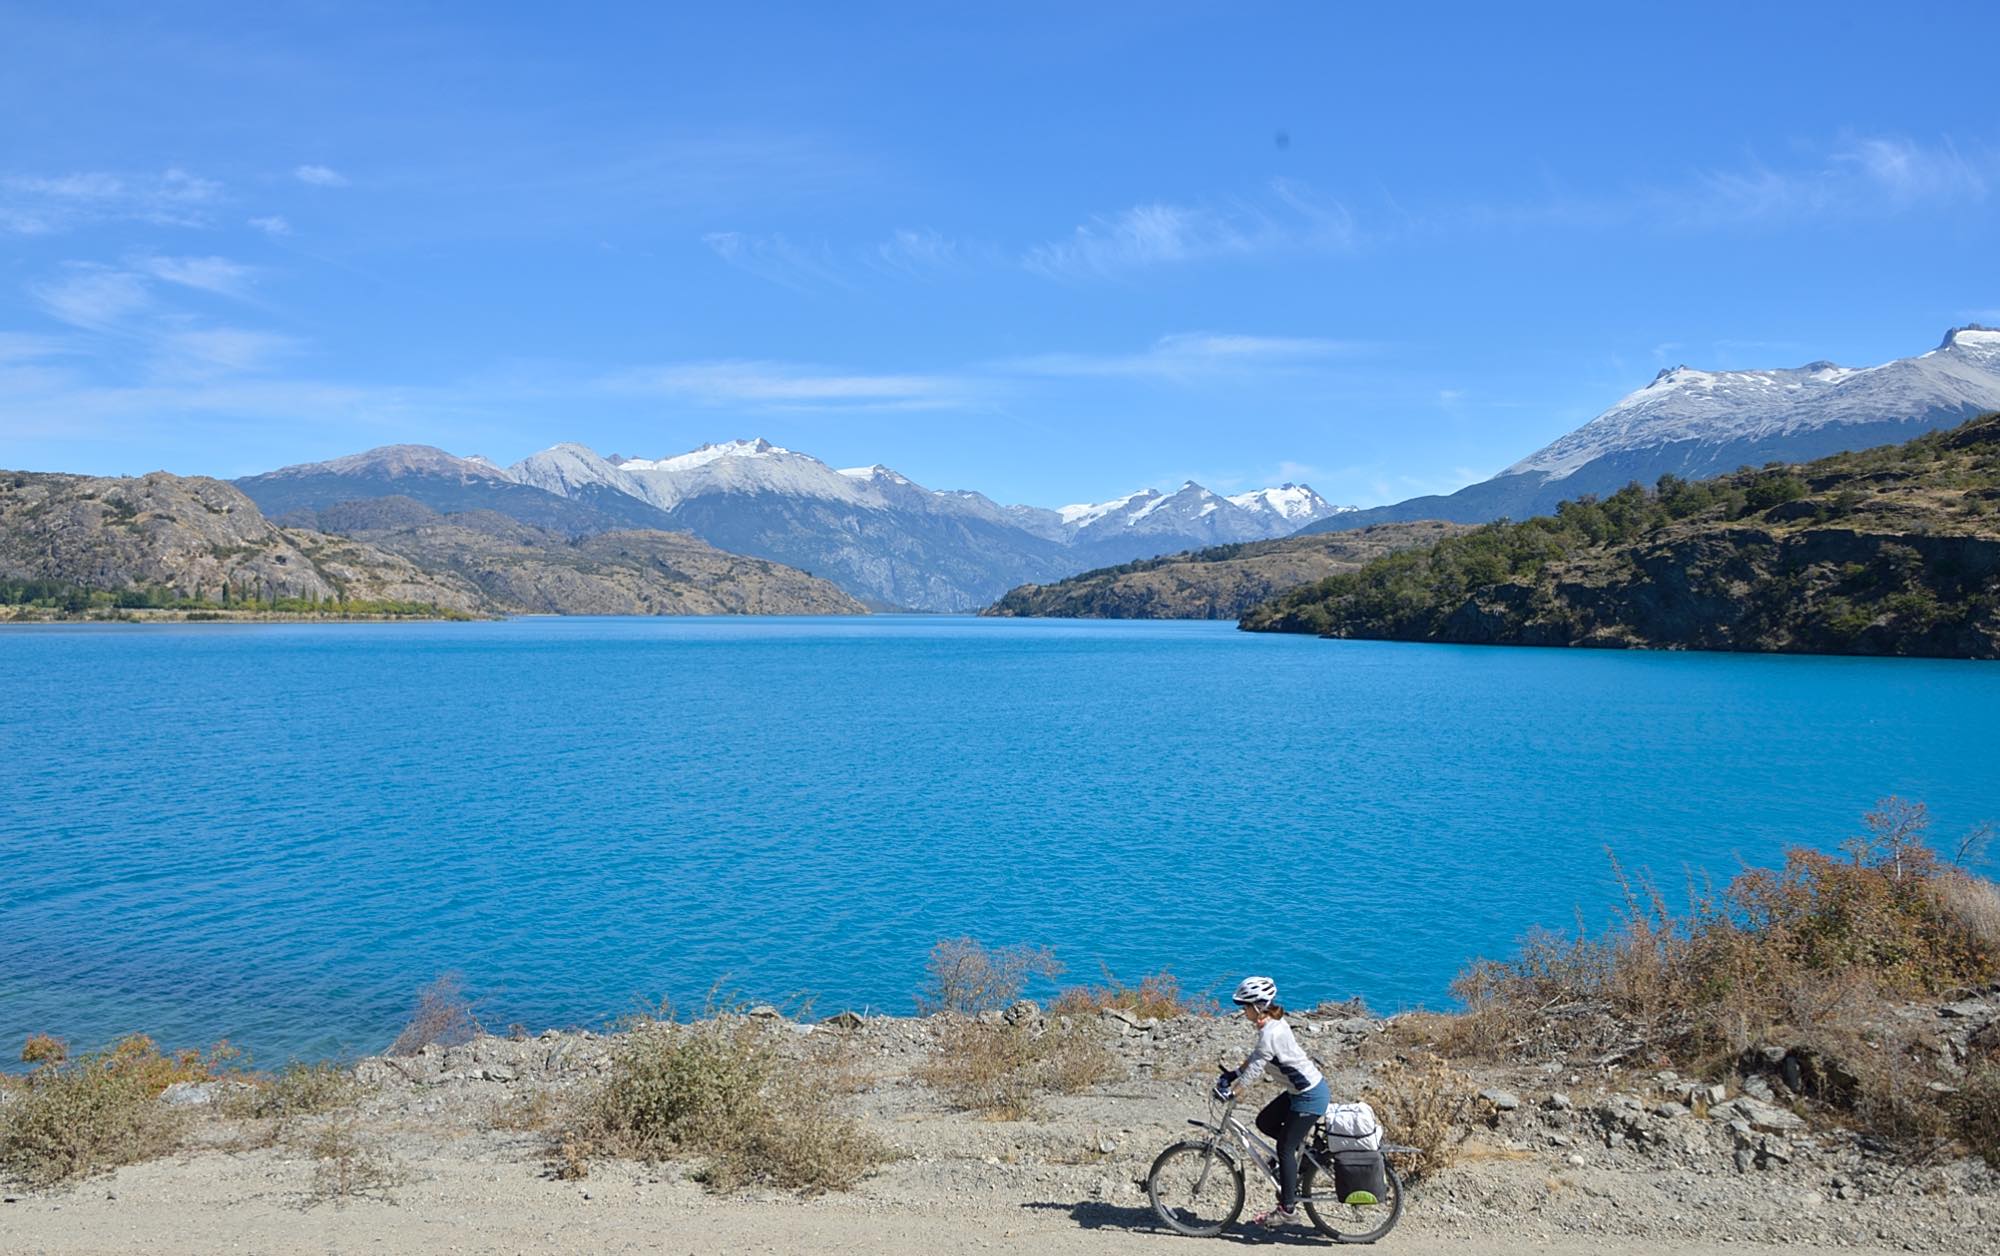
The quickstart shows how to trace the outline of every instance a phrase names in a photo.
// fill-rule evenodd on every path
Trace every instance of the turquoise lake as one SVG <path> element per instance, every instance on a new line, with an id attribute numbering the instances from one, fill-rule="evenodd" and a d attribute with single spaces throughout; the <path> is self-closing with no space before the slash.
<path id="1" fill-rule="evenodd" d="M 1774 860 L 1788 843 L 1837 844 L 1881 795 L 1927 801 L 1943 837 L 2000 814 L 2000 664 L 1426 646 L 1245 635 L 1226 624 L 881 617 L 865 619 L 537 619 L 465 624 L 13 628 L 0 632 L 0 1050 L 39 1030 L 88 1046 L 134 1030 L 178 1046 L 230 1038 L 263 1063 L 379 1050 L 395 1033 L 419 984 L 459 971 L 489 1027 L 592 1024 L 666 997 L 697 1007 L 716 981 L 751 999 L 908 1012 L 932 943 L 951 936 L 1052 946 L 1078 981 L 1172 969 L 1188 987 L 1224 993 L 1244 972 L 1270 972 L 1291 1004 L 1358 994 L 1380 1009 L 1448 1002 L 1447 983 L 1468 957 L 1504 953 L 1527 927 L 1601 921 L 1616 899 L 1606 848 L 1680 898 L 1688 876 Z"/>

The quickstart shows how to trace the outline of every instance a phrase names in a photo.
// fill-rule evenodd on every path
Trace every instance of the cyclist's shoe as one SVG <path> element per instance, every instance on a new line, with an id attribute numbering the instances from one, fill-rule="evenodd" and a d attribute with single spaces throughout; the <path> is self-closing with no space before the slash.
<path id="1" fill-rule="evenodd" d="M 1250 1222 L 1252 1226 L 1267 1228 L 1277 1228 L 1298 1223 L 1298 1217 L 1295 1210 L 1287 1210 L 1276 1206 L 1252 1218 Z"/>

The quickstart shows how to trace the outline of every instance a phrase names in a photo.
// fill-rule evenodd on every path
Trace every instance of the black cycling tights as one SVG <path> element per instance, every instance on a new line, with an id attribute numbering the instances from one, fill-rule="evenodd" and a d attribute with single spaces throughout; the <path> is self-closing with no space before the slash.
<path id="1" fill-rule="evenodd" d="M 1300 1150 L 1313 1127 L 1320 1117 L 1312 1112 L 1296 1113 L 1291 1110 L 1293 1095 L 1281 1093 L 1261 1109 L 1256 1119 L 1256 1128 L 1277 1145 L 1279 1153 L 1279 1206 L 1288 1211 L 1295 1207 L 1298 1189 Z"/>

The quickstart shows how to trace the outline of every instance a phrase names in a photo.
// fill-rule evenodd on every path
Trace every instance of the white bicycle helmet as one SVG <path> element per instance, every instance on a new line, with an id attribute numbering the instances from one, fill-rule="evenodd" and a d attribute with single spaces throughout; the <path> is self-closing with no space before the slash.
<path id="1" fill-rule="evenodd" d="M 1251 976 L 1243 979 L 1234 992 L 1233 1002 L 1240 1006 L 1267 1006 L 1275 1001 L 1278 993 L 1275 984 L 1269 977 Z"/>

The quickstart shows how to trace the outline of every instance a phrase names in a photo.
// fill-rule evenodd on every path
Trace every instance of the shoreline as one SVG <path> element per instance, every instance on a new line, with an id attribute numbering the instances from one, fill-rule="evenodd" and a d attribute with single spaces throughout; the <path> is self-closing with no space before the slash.
<path id="1" fill-rule="evenodd" d="M 1005 1016 L 847 1017 L 801 1023 L 764 1008 L 701 1023 L 755 1028 L 792 1060 L 829 1047 L 841 1061 L 838 1105 L 887 1146 L 891 1157 L 849 1189 L 811 1196 L 757 1184 L 724 1192 L 703 1186 L 696 1155 L 656 1162 L 599 1155 L 580 1176 L 564 1177 L 555 1148 L 565 1112 L 603 1083 L 632 1035 L 576 1031 L 426 1044 L 409 1055 L 365 1057 L 346 1071 L 362 1088 L 349 1109 L 273 1122 L 230 1114 L 230 1080 L 173 1086 L 164 1097 L 192 1122 L 179 1152 L 48 1192 L 9 1188 L 0 1210 L 0 1248 L 41 1252 L 262 1250 L 433 1249 L 447 1225 L 460 1252 L 710 1249 L 729 1242 L 762 1242 L 779 1250 L 917 1252 L 994 1248 L 1045 1253 L 1171 1250 L 1141 1187 L 1151 1159 L 1199 1117 L 1216 1058 L 1241 1054 L 1249 1038 L 1240 1020 L 1199 1014 L 1155 1018 L 1113 1009 L 1064 1017 L 1010 1008 L 1030 1034 L 1081 1026 L 1115 1057 L 1111 1075 L 1074 1093 L 1048 1093 L 1024 1120 L 966 1110 L 938 1088 L 934 1068 L 951 1050 L 953 1026 L 982 1025 L 1004 1033 Z M 1770 1251 L 1801 1246 L 1980 1253 L 2000 1224 L 2000 1174 L 1975 1159 L 1915 1168 L 1883 1159 L 1850 1130 L 1805 1122 L 1739 1088 L 1707 1112 L 1681 1104 L 1692 1083 L 1666 1070 L 1606 1068 L 1589 1075 L 1522 1063 L 1468 1068 L 1462 1083 L 1479 1094 L 1457 1162 L 1410 1186 L 1402 1224 L 1384 1243 L 1413 1251 L 1603 1253 Z M 1405 1053 L 1398 1020 L 1339 1014 L 1338 1008 L 1293 1013 L 1304 1046 L 1323 1061 L 1337 1098 L 1370 1095 Z M 339 1163 L 380 1170 L 374 1189 L 328 1198 L 328 1130 L 346 1139 Z M 1243 1216 L 1269 1203 L 1254 1178 Z M 2000 1022 L 2000 989 L 1981 1005 Z"/>

